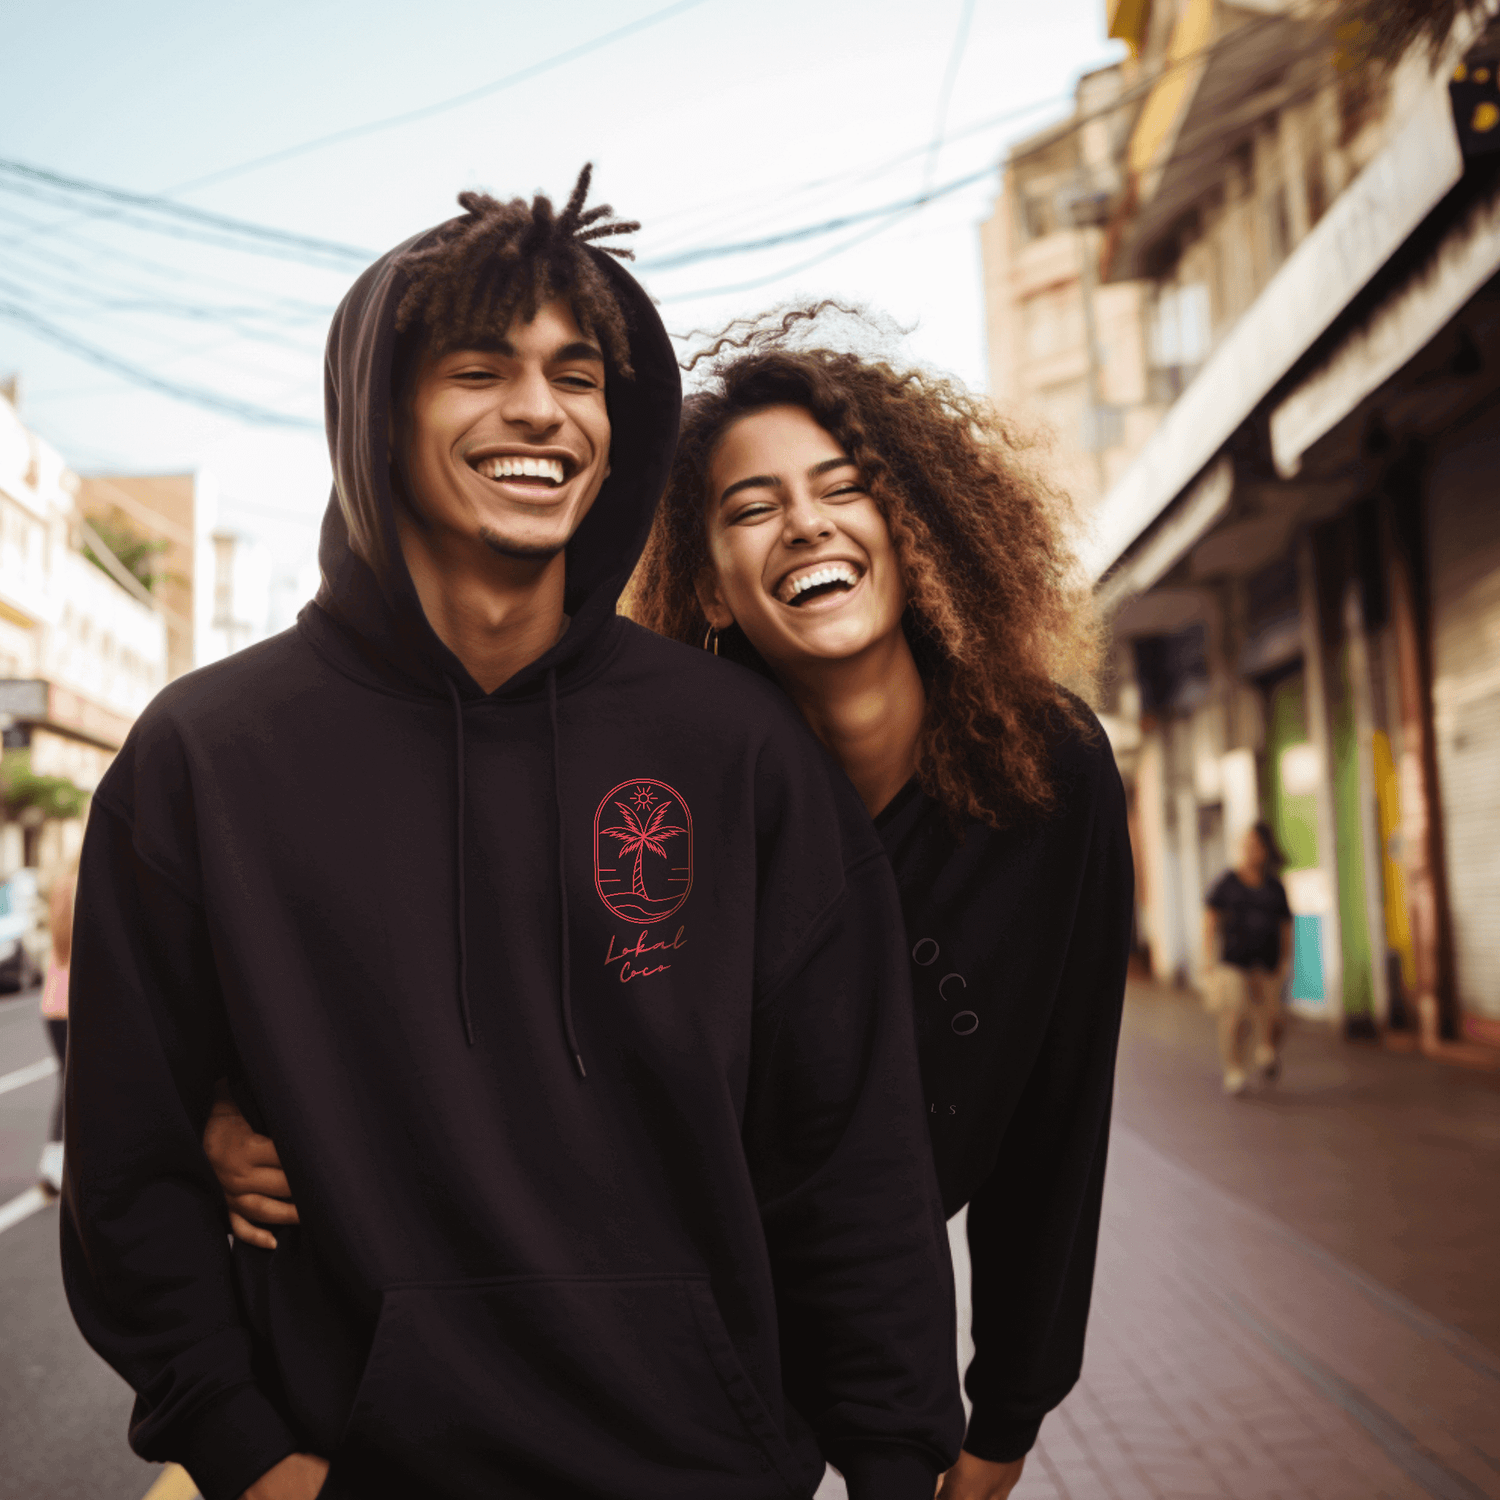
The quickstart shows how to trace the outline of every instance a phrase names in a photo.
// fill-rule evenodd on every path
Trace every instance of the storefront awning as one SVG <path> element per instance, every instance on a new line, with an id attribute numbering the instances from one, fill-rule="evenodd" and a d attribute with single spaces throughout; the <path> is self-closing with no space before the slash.
<path id="1" fill-rule="evenodd" d="M 1460 178 L 1463 168 L 1444 77 L 1437 76 L 1422 90 L 1411 113 L 1390 144 L 1348 185 L 1233 327 L 1099 506 L 1083 558 L 1092 578 L 1100 579 L 1223 447 L 1226 441 Z"/>
<path id="2" fill-rule="evenodd" d="M 1500 271 L 1500 196 L 1475 205 L 1464 221 L 1447 235 L 1434 257 L 1393 293 L 1339 347 L 1322 367 L 1310 374 L 1272 411 L 1269 428 L 1276 470 L 1286 479 L 1297 475 L 1306 451 L 1432 340 L 1482 286 Z"/>

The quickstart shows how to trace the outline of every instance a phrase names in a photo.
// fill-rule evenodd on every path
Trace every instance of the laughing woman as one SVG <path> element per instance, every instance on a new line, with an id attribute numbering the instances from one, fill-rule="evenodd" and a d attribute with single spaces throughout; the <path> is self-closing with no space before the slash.
<path id="1" fill-rule="evenodd" d="M 967 1206 L 975 1354 L 965 1381 L 973 1408 L 963 1454 L 940 1488 L 944 1500 L 1004 1500 L 1015 1484 L 1044 1417 L 1067 1395 L 1080 1370 L 1093 1273 L 1132 904 L 1132 872 L 1121 783 L 1097 720 L 1059 681 L 1086 681 L 1094 666 L 1095 632 L 1051 496 L 1028 476 L 1016 446 L 982 403 L 950 382 L 809 344 L 822 310 L 810 308 L 718 345 L 706 388 L 688 402 L 674 474 L 631 589 L 631 614 L 659 632 L 735 660 L 778 681 L 859 791 L 883 839 L 900 887 L 913 975 L 919 1050 L 933 1149 L 948 1216 Z M 262 1196 L 287 1194 L 271 1148 L 227 1104 L 204 1142 L 229 1195 L 237 1234 L 270 1243 L 245 1217 L 292 1223 L 296 1209 Z"/>
<path id="2" fill-rule="evenodd" d="M 947 1214 L 968 1206 L 974 1356 L 965 1381 L 973 1409 L 962 1456 L 940 1491 L 947 1500 L 998 1500 L 1011 1492 L 1044 1418 L 1079 1376 L 1091 1290 L 1133 896 L 1124 796 L 1108 745 L 1092 713 L 1057 683 L 1086 680 L 1094 665 L 1095 631 L 1051 497 L 1029 477 L 1015 445 L 983 404 L 950 382 L 808 343 L 811 309 L 719 347 L 706 388 L 688 402 L 672 480 L 633 585 L 631 613 L 645 625 L 774 676 L 862 795 L 893 863 L 905 914 L 931 1138 Z"/>

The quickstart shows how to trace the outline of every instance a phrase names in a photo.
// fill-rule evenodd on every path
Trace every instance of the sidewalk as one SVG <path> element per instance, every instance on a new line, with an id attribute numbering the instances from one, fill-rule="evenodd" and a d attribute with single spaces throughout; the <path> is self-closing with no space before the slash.
<path id="1" fill-rule="evenodd" d="M 1233 1500 L 1473 1500 L 1500 1496 L 1500 1286 L 1493 1269 L 1500 1240 L 1500 1080 L 1343 1041 L 1322 1027 L 1299 1024 L 1291 1031 L 1284 1081 L 1274 1093 L 1229 1100 L 1219 1092 L 1211 1025 L 1186 996 L 1133 985 L 1122 1048 L 1100 1258 L 1084 1375 L 1068 1401 L 1048 1419 L 1015 1500 L 1176 1500 L 1180 1497 L 1229 1497 Z"/>

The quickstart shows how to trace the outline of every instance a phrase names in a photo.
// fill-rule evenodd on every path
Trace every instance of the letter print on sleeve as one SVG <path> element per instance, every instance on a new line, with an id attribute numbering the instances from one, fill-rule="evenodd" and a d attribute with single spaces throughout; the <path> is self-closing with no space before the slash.
<path id="1" fill-rule="evenodd" d="M 601 800 L 594 821 L 595 886 L 606 907 L 618 918 L 643 926 L 664 920 L 678 911 L 690 892 L 693 876 L 693 834 L 691 813 L 678 792 L 668 784 L 650 777 L 621 782 Z"/>

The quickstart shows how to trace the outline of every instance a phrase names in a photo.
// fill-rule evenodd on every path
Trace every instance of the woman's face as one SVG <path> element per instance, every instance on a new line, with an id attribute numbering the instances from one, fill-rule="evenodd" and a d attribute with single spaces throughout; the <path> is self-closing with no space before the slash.
<path id="1" fill-rule="evenodd" d="M 719 630 L 737 623 L 768 664 L 786 667 L 852 658 L 898 633 L 907 596 L 885 519 L 862 485 L 861 473 L 839 444 L 804 408 L 783 404 L 739 418 L 722 436 L 710 466 L 707 526 L 711 573 L 698 582 L 707 619 Z"/>
<path id="2" fill-rule="evenodd" d="M 1261 837 L 1253 826 L 1244 832 L 1241 842 L 1240 855 L 1242 867 L 1257 872 L 1263 872 L 1269 861 L 1268 852 Z"/>

